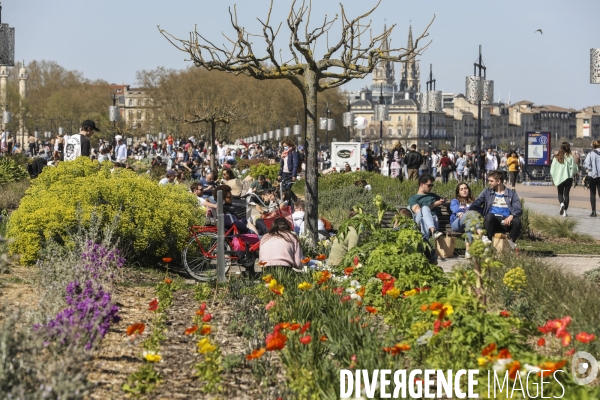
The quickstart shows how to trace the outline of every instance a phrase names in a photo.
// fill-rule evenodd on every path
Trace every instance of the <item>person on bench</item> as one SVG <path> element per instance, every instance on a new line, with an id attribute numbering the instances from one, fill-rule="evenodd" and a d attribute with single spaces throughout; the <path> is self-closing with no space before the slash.
<path id="1" fill-rule="evenodd" d="M 484 225 L 488 239 L 492 239 L 497 232 L 508 233 L 510 239 L 514 244 L 519 236 L 521 229 L 521 220 L 522 210 L 519 198 L 515 191 L 504 186 L 504 174 L 500 171 L 490 171 L 488 174 L 488 180 L 489 188 L 484 189 L 477 199 L 471 204 L 470 209 L 480 209 L 484 218 Z"/>
<path id="2" fill-rule="evenodd" d="M 434 185 L 434 178 L 428 174 L 423 174 L 418 179 L 419 186 L 418 193 L 409 198 L 409 206 L 414 215 L 414 220 L 419 226 L 425 240 L 429 240 L 431 236 L 436 240 L 444 234 L 438 231 L 439 226 L 438 219 L 440 211 L 440 206 L 444 206 L 448 204 L 447 200 L 434 193 L 431 191 Z"/>
<path id="3" fill-rule="evenodd" d="M 479 215 L 478 211 L 470 211 L 470 207 L 474 200 L 471 189 L 467 183 L 464 182 L 457 185 L 455 192 L 455 197 L 450 204 L 450 209 L 452 212 L 450 219 L 451 227 L 454 232 L 465 233 L 465 228 L 470 228 Z M 467 240 L 465 244 L 466 249 L 465 254 L 465 259 L 470 259 L 469 247 L 473 240 L 471 229 L 466 230 Z M 490 241 L 486 236 L 482 235 L 481 226 L 476 224 L 475 229 L 484 241 Z"/>

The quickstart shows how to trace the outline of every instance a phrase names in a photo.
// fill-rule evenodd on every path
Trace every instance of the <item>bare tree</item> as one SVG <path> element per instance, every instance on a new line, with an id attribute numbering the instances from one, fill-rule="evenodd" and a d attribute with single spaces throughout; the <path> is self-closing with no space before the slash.
<path id="1" fill-rule="evenodd" d="M 262 26 L 262 34 L 252 34 L 239 24 L 235 7 L 229 11 L 231 23 L 238 37 L 231 38 L 225 35 L 226 43 L 219 46 L 196 31 L 190 33 L 190 39 L 179 39 L 159 27 L 159 31 L 176 47 L 189 55 L 196 66 L 208 69 L 247 75 L 260 80 L 279 79 L 288 79 L 302 92 L 305 109 L 305 142 L 307 147 L 306 198 L 307 223 L 312 245 L 316 245 L 318 238 L 318 225 L 317 140 L 316 131 L 317 107 L 317 93 L 340 86 L 354 79 L 361 79 L 373 71 L 379 62 L 403 62 L 415 58 L 428 46 L 419 48 L 419 42 L 428 35 L 427 31 L 433 20 L 417 39 L 413 49 L 399 48 L 383 49 L 395 25 L 376 37 L 371 34 L 371 21 L 365 24 L 361 22 L 376 10 L 381 0 L 369 11 L 353 19 L 347 18 L 344 6 L 340 4 L 341 19 L 337 14 L 331 19 L 325 16 L 323 23 L 313 29 L 309 28 L 312 8 L 312 0 L 303 0 L 301 5 L 297 6 L 298 0 L 293 0 L 286 22 L 289 29 L 289 60 L 283 61 L 282 51 L 275 48 L 275 41 L 281 29 L 283 21 L 276 26 L 271 23 L 272 0 L 266 21 L 258 20 Z M 258 56 L 251 41 L 253 37 L 262 37 L 266 45 L 266 55 Z M 329 46 L 329 32 L 339 18 L 341 23 L 340 39 Z M 319 61 L 314 53 L 317 41 L 324 37 L 328 49 Z"/>

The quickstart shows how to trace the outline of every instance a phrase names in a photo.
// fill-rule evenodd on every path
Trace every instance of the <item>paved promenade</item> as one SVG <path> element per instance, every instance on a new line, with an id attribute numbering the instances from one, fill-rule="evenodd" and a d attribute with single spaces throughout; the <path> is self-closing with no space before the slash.
<path id="1" fill-rule="evenodd" d="M 578 232 L 589 234 L 600 240 L 600 218 L 590 218 L 591 208 L 589 198 L 589 190 L 579 187 L 571 188 L 569 209 L 567 218 L 571 218 L 577 220 L 578 224 L 575 230 Z M 556 186 L 525 186 L 517 184 L 517 192 L 519 197 L 525 199 L 525 206 L 535 212 L 559 216 L 559 205 Z M 600 207 L 600 199 L 597 198 L 598 207 Z"/>

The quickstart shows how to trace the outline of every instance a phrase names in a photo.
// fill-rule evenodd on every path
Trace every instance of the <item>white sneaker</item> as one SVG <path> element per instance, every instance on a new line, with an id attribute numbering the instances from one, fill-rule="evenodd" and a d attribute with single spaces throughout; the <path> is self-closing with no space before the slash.
<path id="1" fill-rule="evenodd" d="M 433 233 L 434 240 L 436 240 L 437 241 L 442 235 L 443 237 L 443 233 L 439 231 L 435 231 L 434 235 Z"/>
<path id="2" fill-rule="evenodd" d="M 488 244 L 492 242 L 491 241 L 486 235 L 482 235 L 482 238 L 481 239 L 484 244 Z"/>
<path id="3" fill-rule="evenodd" d="M 471 256 L 469 252 L 468 251 L 467 249 L 465 252 L 465 259 L 471 259 Z"/>
<path id="4" fill-rule="evenodd" d="M 565 206 L 563 202 L 562 204 L 561 202 L 560 207 L 559 215 L 563 215 L 565 211 Z"/>
<path id="5" fill-rule="evenodd" d="M 567 211 L 568 210 L 564 210 L 563 213 L 563 217 L 567 217 L 568 216 Z"/>

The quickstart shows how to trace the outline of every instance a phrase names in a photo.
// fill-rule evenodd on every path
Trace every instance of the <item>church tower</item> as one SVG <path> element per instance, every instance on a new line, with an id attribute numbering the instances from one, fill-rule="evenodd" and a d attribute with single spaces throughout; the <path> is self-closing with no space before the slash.
<path id="1" fill-rule="evenodd" d="M 23 61 L 23 64 L 19 71 L 18 79 L 19 81 L 19 92 L 21 99 L 26 99 L 27 97 L 27 84 L 28 74 Z"/>
<path id="2" fill-rule="evenodd" d="M 370 92 L 379 93 L 382 89 L 384 94 L 387 93 L 387 97 L 391 97 L 393 93 L 397 91 L 397 87 L 395 81 L 395 77 L 394 66 L 392 62 L 384 61 L 380 61 L 373 71 L 373 79 Z M 384 54 L 389 55 L 390 44 L 387 37 L 381 44 L 381 50 Z M 388 31 L 386 25 L 384 25 L 384 32 Z"/>
<path id="3" fill-rule="evenodd" d="M 420 72 L 418 63 L 416 60 L 416 55 L 414 55 L 403 63 L 401 72 L 400 85 L 400 91 L 404 98 L 417 99 L 417 95 L 420 91 Z M 408 52 L 414 50 L 414 45 L 412 35 L 412 26 L 410 26 L 409 31 L 407 47 Z M 408 94 L 408 97 L 405 95 Z"/>

